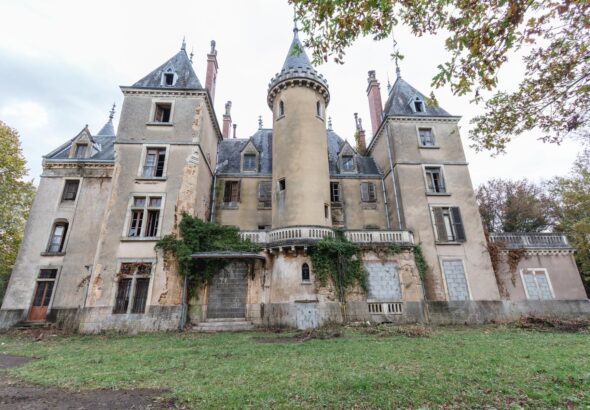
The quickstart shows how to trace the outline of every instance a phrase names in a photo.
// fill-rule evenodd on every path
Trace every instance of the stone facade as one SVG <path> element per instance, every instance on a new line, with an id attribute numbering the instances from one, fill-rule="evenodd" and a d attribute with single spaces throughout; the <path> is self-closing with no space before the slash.
<path id="1" fill-rule="evenodd" d="M 86 126 L 77 136 L 44 157 L 44 168 L 23 241 L 0 314 L 0 327 L 7 328 L 21 321 L 48 321 L 83 332 L 176 330 L 188 323 L 193 326 L 230 321 L 259 325 L 310 328 L 330 322 L 355 321 L 391 322 L 474 323 L 513 319 L 523 314 L 588 315 L 590 308 L 568 245 L 548 237 L 526 246 L 511 236 L 510 248 L 527 250 L 516 268 L 502 258 L 497 273 L 493 271 L 459 133 L 459 118 L 427 103 L 427 99 L 398 75 L 383 107 L 375 71 L 369 72 L 368 92 L 373 136 L 365 152 L 362 122 L 357 118 L 358 151 L 332 129 L 327 112 L 331 97 L 326 79 L 310 64 L 296 33 L 281 71 L 269 83 L 267 103 L 273 114 L 273 129 L 259 128 L 249 139 L 230 138 L 231 102 L 226 103 L 222 134 L 213 107 L 218 66 L 214 41 L 208 55 L 205 87 L 197 79 L 185 48 L 133 85 L 121 87 L 124 99 L 117 133 L 112 124 L 114 109 L 106 125 L 94 136 Z M 208 284 L 195 290 L 183 282 L 172 256 L 155 249 L 156 242 L 165 235 L 177 233 L 179 219 L 185 212 L 205 220 L 239 227 L 242 236 L 262 246 L 260 255 L 225 254 L 235 259 Z M 329 280 L 324 287 L 317 280 L 308 250 L 319 240 L 335 235 L 335 228 L 342 229 L 346 238 L 359 245 L 368 280 L 368 292 L 356 287 L 349 289 L 342 303 Z M 428 269 L 423 275 L 418 271 L 415 255 L 419 243 Z"/>

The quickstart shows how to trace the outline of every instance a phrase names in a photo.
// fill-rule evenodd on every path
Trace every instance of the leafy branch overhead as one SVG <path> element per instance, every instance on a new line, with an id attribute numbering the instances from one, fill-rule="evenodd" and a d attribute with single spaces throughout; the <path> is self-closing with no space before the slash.
<path id="1" fill-rule="evenodd" d="M 483 92 L 498 88 L 498 72 L 514 53 L 522 55 L 525 69 L 523 78 L 513 92 L 499 91 L 485 102 L 483 114 L 472 120 L 474 128 L 469 134 L 476 150 L 490 150 L 494 153 L 504 152 L 511 139 L 527 131 L 538 129 L 544 141 L 557 143 L 567 136 L 582 136 L 587 139 L 589 134 L 583 132 L 590 119 L 590 3 L 586 0 L 567 0 L 559 1 L 527 0 L 501 1 L 416 0 L 411 2 L 395 0 L 288 0 L 295 6 L 297 17 L 308 36 L 305 45 L 311 49 L 315 63 L 332 60 L 343 63 L 345 51 L 358 37 L 371 36 L 377 40 L 386 38 L 397 25 L 408 26 L 414 35 L 445 35 L 449 59 L 438 64 L 438 72 L 431 83 L 436 88 L 448 85 L 456 96 L 470 94 L 475 102 L 483 102 Z"/>

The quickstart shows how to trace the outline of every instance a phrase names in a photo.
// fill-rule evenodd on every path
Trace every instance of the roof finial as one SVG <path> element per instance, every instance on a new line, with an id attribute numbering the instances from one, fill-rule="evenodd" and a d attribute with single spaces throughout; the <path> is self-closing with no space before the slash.
<path id="1" fill-rule="evenodd" d="M 194 48 L 193 46 L 191 49 L 191 52 L 189 56 L 190 57 L 190 61 L 191 65 L 193 63 L 193 59 L 194 53 L 193 54 Z"/>
<path id="2" fill-rule="evenodd" d="M 404 57 L 400 55 L 398 47 L 398 44 L 395 38 L 393 31 L 392 30 L 393 51 L 393 52 L 392 56 L 395 62 L 396 70 L 396 78 L 401 78 L 401 71 L 399 65 L 399 60 L 403 58 Z"/>
<path id="3" fill-rule="evenodd" d="M 186 45 L 185 36 L 183 36 L 182 44 L 181 47 L 181 51 L 186 51 Z"/>
<path id="4" fill-rule="evenodd" d="M 261 114 L 260 116 L 259 114 L 258 121 L 259 130 L 263 128 L 263 122 Z"/>
<path id="5" fill-rule="evenodd" d="M 299 30 L 297 26 L 297 16 L 296 9 L 294 6 L 293 13 L 293 22 L 294 26 L 293 31 L 295 36 L 297 36 Z"/>
<path id="6" fill-rule="evenodd" d="M 332 131 L 333 129 L 332 122 L 332 118 L 330 117 L 332 116 L 328 117 L 328 130 Z"/>
<path id="7" fill-rule="evenodd" d="M 111 120 L 113 119 L 115 114 L 115 109 L 116 105 L 114 102 L 113 105 L 109 113 L 109 119 Z"/>
<path id="8" fill-rule="evenodd" d="M 391 90 L 391 85 L 389 75 L 387 72 L 387 86 L 388 94 Z"/>

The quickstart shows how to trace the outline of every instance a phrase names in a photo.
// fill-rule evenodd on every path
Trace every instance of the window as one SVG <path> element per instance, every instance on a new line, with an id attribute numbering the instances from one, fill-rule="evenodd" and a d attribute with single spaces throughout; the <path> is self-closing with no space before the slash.
<path id="1" fill-rule="evenodd" d="M 278 181 L 279 187 L 279 191 L 285 191 L 286 189 L 286 182 L 285 178 L 283 178 Z"/>
<path id="2" fill-rule="evenodd" d="M 435 142 L 433 132 L 431 128 L 419 128 L 418 132 L 419 136 L 419 141 L 421 146 L 435 146 Z"/>
<path id="3" fill-rule="evenodd" d="M 165 73 L 164 76 L 164 84 L 168 86 L 172 86 L 174 83 L 174 74 L 172 73 Z"/>
<path id="4" fill-rule="evenodd" d="M 321 117 L 321 104 L 318 100 L 316 103 L 316 115 L 320 117 Z"/>
<path id="5" fill-rule="evenodd" d="M 466 240 L 464 228 L 459 208 L 457 207 L 432 207 L 432 211 L 436 234 L 436 241 L 443 242 L 463 242 Z"/>
<path id="6" fill-rule="evenodd" d="M 129 313 L 140 314 L 144 313 L 147 300 L 150 279 L 152 267 L 152 263 L 122 263 L 120 269 L 119 276 L 119 280 L 113 312 L 115 314 L 124 314 Z"/>
<path id="7" fill-rule="evenodd" d="M 278 115 L 280 117 L 281 117 L 285 115 L 285 111 L 284 102 L 282 100 L 279 102 Z"/>
<path id="8" fill-rule="evenodd" d="M 443 259 L 441 264 L 445 278 L 448 295 L 450 301 L 455 301 L 470 300 L 470 294 L 465 272 L 463 261 L 462 259 Z"/>
<path id="9" fill-rule="evenodd" d="M 64 249 L 65 239 L 68 227 L 68 222 L 58 222 L 54 224 L 47 250 L 48 253 L 61 253 Z"/>
<path id="10" fill-rule="evenodd" d="M 162 197 L 158 196 L 137 196 L 132 199 L 129 228 L 127 237 L 147 237 L 152 238 L 158 236 L 159 230 L 160 215 L 162 203 Z"/>
<path id="11" fill-rule="evenodd" d="M 441 167 L 425 167 L 425 174 L 427 186 L 427 193 L 446 193 L 446 189 L 443 176 Z"/>
<path id="12" fill-rule="evenodd" d="M 170 103 L 156 103 L 155 108 L 154 118 L 154 122 L 169 123 L 171 118 L 171 114 L 172 104 Z"/>
<path id="13" fill-rule="evenodd" d="M 309 282 L 311 278 L 310 277 L 310 269 L 308 264 L 306 263 L 305 262 L 302 266 L 302 281 L 305 282 Z"/>
<path id="14" fill-rule="evenodd" d="M 324 205 L 325 218 L 328 219 L 329 217 L 329 205 L 327 204 Z"/>
<path id="15" fill-rule="evenodd" d="M 424 103 L 418 96 L 413 102 L 413 108 L 415 112 L 420 113 L 424 112 Z"/>
<path id="16" fill-rule="evenodd" d="M 166 148 L 147 148 L 143 169 L 142 176 L 148 178 L 156 178 L 164 176 L 164 172 L 166 156 Z"/>
<path id="17" fill-rule="evenodd" d="M 76 145 L 76 148 L 74 157 L 77 158 L 84 158 L 86 157 L 86 153 L 88 146 L 88 144 L 85 144 L 81 143 Z"/>
<path id="18" fill-rule="evenodd" d="M 272 208 L 272 193 L 271 195 L 272 187 L 272 181 L 259 181 L 258 184 L 258 195 L 259 207 L 266 208 Z"/>
<path id="19" fill-rule="evenodd" d="M 355 168 L 354 156 L 350 155 L 343 155 L 341 160 L 342 166 L 342 171 L 347 172 L 352 172 L 356 169 Z"/>
<path id="20" fill-rule="evenodd" d="M 256 161 L 257 157 L 256 154 L 244 154 L 243 157 L 243 165 L 242 167 L 244 171 L 255 171 L 257 167 Z"/>
<path id="21" fill-rule="evenodd" d="M 63 192 L 62 197 L 62 201 L 74 201 L 76 198 L 79 185 L 79 180 L 66 180 L 65 183 Z"/>
<path id="22" fill-rule="evenodd" d="M 545 300 L 554 298 L 552 290 L 547 273 L 546 269 L 527 269 L 522 272 L 522 279 L 527 299 L 538 300 Z"/>
<path id="23" fill-rule="evenodd" d="M 229 204 L 227 203 L 232 203 L 237 204 L 240 200 L 240 181 L 225 181 L 224 198 L 224 203 Z"/>
<path id="24" fill-rule="evenodd" d="M 38 276 L 34 296 L 28 316 L 28 320 L 35 321 L 45 320 L 49 306 L 50 305 L 54 289 L 55 281 L 57 274 L 57 269 L 41 269 Z"/>
<path id="25" fill-rule="evenodd" d="M 334 203 L 341 203 L 341 190 L 340 183 L 336 182 L 330 182 L 330 194 L 331 202 Z"/>
<path id="26" fill-rule="evenodd" d="M 364 202 L 376 202 L 376 199 L 375 184 L 371 182 L 362 182 L 361 185 L 361 201 Z"/>

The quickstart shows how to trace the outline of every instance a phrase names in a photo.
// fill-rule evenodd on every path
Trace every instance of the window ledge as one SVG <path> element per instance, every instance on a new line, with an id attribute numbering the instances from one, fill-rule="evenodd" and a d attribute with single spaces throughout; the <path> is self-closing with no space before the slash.
<path id="1" fill-rule="evenodd" d="M 230 210 L 239 209 L 239 205 L 238 204 L 228 203 L 223 203 L 222 205 L 222 209 L 228 209 Z"/>
<path id="2" fill-rule="evenodd" d="M 314 283 L 311 281 L 303 281 L 302 280 L 301 285 L 311 285 Z"/>
<path id="3" fill-rule="evenodd" d="M 167 179 L 167 177 L 138 177 L 134 179 L 137 182 L 149 181 L 158 182 L 166 181 Z"/>
<path id="4" fill-rule="evenodd" d="M 456 246 L 465 244 L 463 243 L 465 242 L 461 242 L 453 241 L 455 242 L 445 241 L 435 241 L 435 245 L 454 245 Z"/>
<path id="5" fill-rule="evenodd" d="M 64 256 L 65 254 L 65 252 L 43 252 L 42 251 L 41 256 Z"/>
<path id="6" fill-rule="evenodd" d="M 170 127 L 174 126 L 174 123 L 170 122 L 146 122 L 146 126 L 159 126 Z"/>
<path id="7" fill-rule="evenodd" d="M 160 237 L 122 237 L 120 242 L 143 242 L 158 241 L 162 238 Z"/>
<path id="8" fill-rule="evenodd" d="M 316 118 L 322 121 L 323 122 L 325 122 L 325 119 L 322 117 L 316 114 Z"/>
<path id="9" fill-rule="evenodd" d="M 433 146 L 429 146 L 419 145 L 418 147 L 421 149 L 440 149 L 440 146 L 437 145 Z"/>
<path id="10" fill-rule="evenodd" d="M 451 193 L 445 192 L 432 192 L 426 191 L 426 196 L 451 196 Z"/>
<path id="11" fill-rule="evenodd" d="M 285 116 L 284 114 L 276 118 L 276 121 L 278 121 L 286 117 Z"/>
<path id="12" fill-rule="evenodd" d="M 257 209 L 260 210 L 272 210 L 272 206 L 258 206 Z"/>

